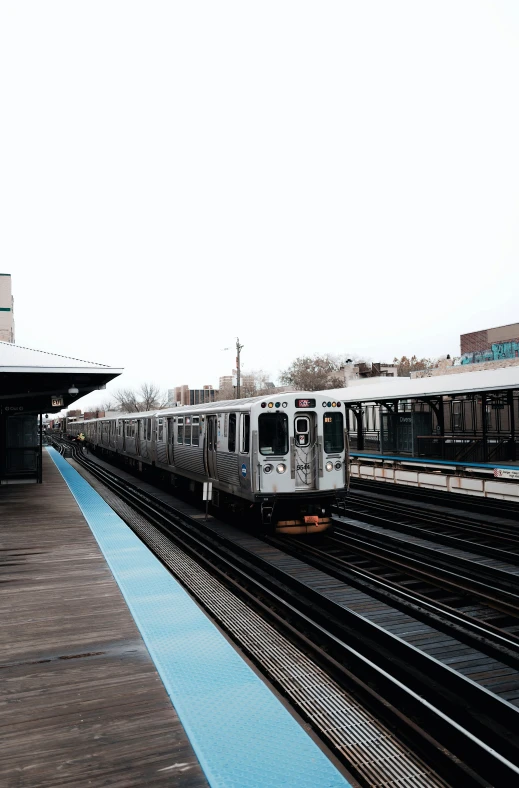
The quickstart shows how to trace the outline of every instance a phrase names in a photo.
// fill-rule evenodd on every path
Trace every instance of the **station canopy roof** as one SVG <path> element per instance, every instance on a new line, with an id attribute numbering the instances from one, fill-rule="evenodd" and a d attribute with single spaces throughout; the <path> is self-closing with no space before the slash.
<path id="1" fill-rule="evenodd" d="M 519 365 L 498 369 L 456 373 L 421 378 L 397 377 L 384 377 L 373 379 L 373 382 L 320 392 L 340 401 L 353 404 L 411 399 L 416 398 L 420 399 L 437 397 L 443 395 L 454 396 L 458 395 L 519 389 Z"/>
<path id="2" fill-rule="evenodd" d="M 59 411 L 81 397 L 98 389 L 104 389 L 107 383 L 122 373 L 122 369 L 51 353 L 27 348 L 0 341 L 0 406 L 5 411 L 14 411 L 53 413 Z"/>

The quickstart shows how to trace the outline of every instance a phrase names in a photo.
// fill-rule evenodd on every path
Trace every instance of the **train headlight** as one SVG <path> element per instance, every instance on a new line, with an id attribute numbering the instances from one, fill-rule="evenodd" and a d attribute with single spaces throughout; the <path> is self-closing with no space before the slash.
<path id="1" fill-rule="evenodd" d="M 282 463 L 279 463 L 276 468 L 277 472 L 281 474 L 285 473 L 286 469 L 286 465 Z"/>
<path id="2" fill-rule="evenodd" d="M 272 472 L 273 468 L 273 465 L 269 463 L 268 463 L 264 465 L 263 468 L 264 473 L 268 474 Z"/>
<path id="3" fill-rule="evenodd" d="M 341 462 L 340 461 L 336 461 L 335 464 L 335 468 L 337 471 L 341 470 L 342 466 Z"/>
<path id="4" fill-rule="evenodd" d="M 330 472 L 333 470 L 333 462 L 329 461 L 328 461 L 325 466 L 326 470 Z"/>

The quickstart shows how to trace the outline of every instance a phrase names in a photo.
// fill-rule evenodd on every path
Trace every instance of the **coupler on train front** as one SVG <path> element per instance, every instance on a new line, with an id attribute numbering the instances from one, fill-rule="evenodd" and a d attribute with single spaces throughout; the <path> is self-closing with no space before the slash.
<path id="1" fill-rule="evenodd" d="M 314 496 L 306 496 L 302 499 L 295 501 L 293 496 L 287 497 L 276 495 L 262 497 L 260 508 L 261 522 L 264 529 L 268 532 L 278 535 L 292 535 L 296 536 L 320 534 L 330 530 L 332 526 L 331 509 L 337 503 L 335 494 L 324 495 L 321 493 Z"/>

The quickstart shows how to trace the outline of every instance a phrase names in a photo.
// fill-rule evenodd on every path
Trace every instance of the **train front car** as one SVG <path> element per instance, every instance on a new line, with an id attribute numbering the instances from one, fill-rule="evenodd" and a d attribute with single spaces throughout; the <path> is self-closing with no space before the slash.
<path id="1" fill-rule="evenodd" d="M 349 461 L 345 431 L 344 408 L 341 403 L 316 393 L 286 394 L 254 403 L 251 408 L 251 469 L 242 466 L 242 474 L 250 473 L 250 481 L 255 499 L 260 508 L 263 525 L 269 526 L 277 533 L 298 535 L 323 532 L 331 526 L 331 506 L 346 494 L 348 485 Z"/>

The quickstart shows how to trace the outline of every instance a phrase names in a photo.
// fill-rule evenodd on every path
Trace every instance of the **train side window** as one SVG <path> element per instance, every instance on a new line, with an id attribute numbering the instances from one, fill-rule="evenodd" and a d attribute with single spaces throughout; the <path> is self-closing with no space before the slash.
<path id="1" fill-rule="evenodd" d="M 163 419 L 159 419 L 158 422 L 158 440 L 159 442 L 163 442 L 164 436 L 164 428 Z"/>
<path id="2" fill-rule="evenodd" d="M 333 411 L 326 411 L 323 417 L 323 427 L 324 449 L 325 453 L 335 453 L 344 451 L 344 430 L 343 417 L 341 412 Z"/>
<path id="3" fill-rule="evenodd" d="M 191 417 L 185 417 L 184 436 L 184 445 L 191 445 Z"/>
<path id="4" fill-rule="evenodd" d="M 250 449 L 250 414 L 242 414 L 241 421 L 241 453 L 245 453 L 248 454 Z"/>
<path id="5" fill-rule="evenodd" d="M 199 417 L 193 417 L 192 430 L 192 446 L 199 446 L 199 431 L 200 433 L 199 424 Z"/>
<path id="6" fill-rule="evenodd" d="M 178 420 L 177 433 L 177 443 L 179 444 L 183 444 L 184 440 L 184 418 L 179 416 Z"/>
<path id="7" fill-rule="evenodd" d="M 228 429 L 228 451 L 234 453 L 236 450 L 236 414 L 229 414 Z"/>
<path id="8" fill-rule="evenodd" d="M 151 418 L 148 418 L 147 421 L 147 441 L 150 441 L 151 439 Z"/>

